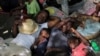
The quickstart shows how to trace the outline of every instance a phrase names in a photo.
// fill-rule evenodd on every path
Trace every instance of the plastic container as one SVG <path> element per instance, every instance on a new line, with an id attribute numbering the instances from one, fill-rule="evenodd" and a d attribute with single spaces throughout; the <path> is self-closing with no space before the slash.
<path id="1" fill-rule="evenodd" d="M 100 51 L 100 47 L 99 46 L 95 40 L 91 40 L 91 45 L 94 51 Z"/>

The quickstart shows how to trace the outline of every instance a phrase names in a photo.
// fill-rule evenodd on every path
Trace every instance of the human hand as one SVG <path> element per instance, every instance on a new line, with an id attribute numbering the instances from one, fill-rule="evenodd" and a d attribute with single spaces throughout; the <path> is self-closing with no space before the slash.
<path id="1" fill-rule="evenodd" d="M 76 30 L 73 28 L 71 28 L 71 32 L 74 34 L 76 35 L 74 36 L 80 37 L 80 33 Z"/>
<path id="2" fill-rule="evenodd" d="M 73 28 L 70 29 L 72 33 L 75 33 L 76 30 Z"/>

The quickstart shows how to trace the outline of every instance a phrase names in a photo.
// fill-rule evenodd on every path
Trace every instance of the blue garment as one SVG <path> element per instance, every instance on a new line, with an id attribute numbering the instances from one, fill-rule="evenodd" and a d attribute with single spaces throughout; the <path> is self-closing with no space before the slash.
<path id="1" fill-rule="evenodd" d="M 51 37 L 50 38 L 48 44 L 48 46 L 46 47 L 50 48 L 65 48 L 66 50 L 65 46 L 66 48 L 68 46 L 67 42 L 68 38 L 69 38 L 73 35 L 71 34 L 66 34 L 59 31 L 58 33 Z"/>
<path id="2" fill-rule="evenodd" d="M 20 33 L 15 37 L 17 38 L 15 38 L 10 42 L 13 43 L 14 43 L 20 46 L 22 46 L 28 49 L 30 49 L 31 45 L 35 42 L 35 37 L 31 35 L 27 34 L 24 34 Z"/>
<path id="3" fill-rule="evenodd" d="M 45 41 L 37 46 L 36 52 L 37 56 L 44 56 L 44 52 L 45 53 L 48 41 L 47 39 L 46 41 Z"/>
<path id="4" fill-rule="evenodd" d="M 56 31 L 51 35 L 54 35 L 50 37 L 47 47 L 47 49 L 50 48 L 56 48 L 64 51 L 65 53 L 66 51 L 66 55 L 69 56 L 70 56 L 71 50 L 68 45 L 67 40 L 68 42 L 68 37 L 69 39 L 72 35 L 73 34 L 69 33 L 66 34 L 60 31 Z M 55 51 L 57 50 L 52 50 Z M 56 33 L 55 34 L 55 32 L 56 32 Z"/>

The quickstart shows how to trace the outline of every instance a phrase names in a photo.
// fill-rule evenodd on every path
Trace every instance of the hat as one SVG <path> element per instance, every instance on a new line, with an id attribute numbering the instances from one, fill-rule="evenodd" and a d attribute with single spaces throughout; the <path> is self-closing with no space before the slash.
<path id="1" fill-rule="evenodd" d="M 27 34 L 31 34 L 35 33 L 38 29 L 38 24 L 34 21 L 31 19 L 27 19 L 23 22 L 22 23 L 22 24 L 18 26 L 19 28 L 19 32 L 22 33 Z"/>

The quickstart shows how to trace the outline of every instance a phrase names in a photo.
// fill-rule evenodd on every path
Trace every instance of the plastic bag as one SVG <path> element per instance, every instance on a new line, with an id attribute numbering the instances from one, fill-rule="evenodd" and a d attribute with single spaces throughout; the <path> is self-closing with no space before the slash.
<path id="1" fill-rule="evenodd" d="M 100 33 L 100 23 L 89 19 L 87 19 L 85 23 L 85 28 L 84 29 L 80 27 L 78 27 L 77 31 L 82 34 L 82 35 L 86 37 L 86 39 L 91 39 L 95 37 L 97 33 Z"/>

